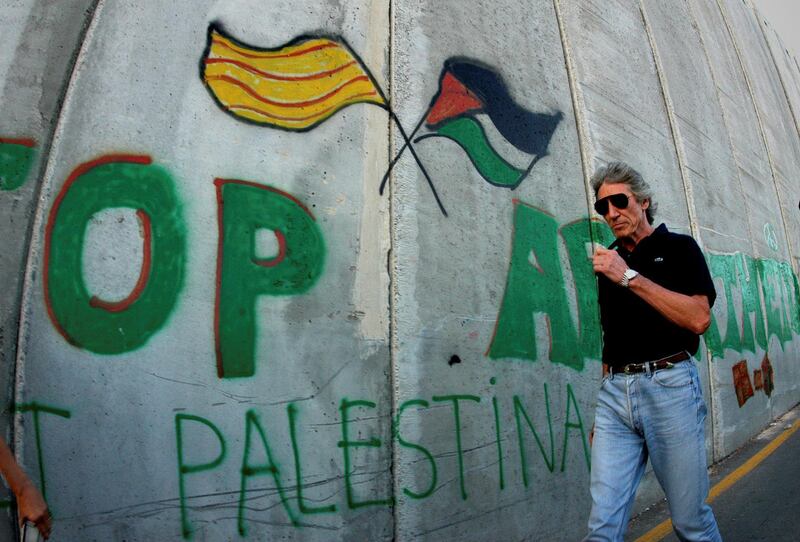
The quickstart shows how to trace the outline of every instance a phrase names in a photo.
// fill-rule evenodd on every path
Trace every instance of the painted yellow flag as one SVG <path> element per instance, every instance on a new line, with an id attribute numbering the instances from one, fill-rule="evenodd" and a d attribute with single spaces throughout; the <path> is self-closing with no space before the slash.
<path id="1" fill-rule="evenodd" d="M 344 107 L 358 103 L 371 103 L 386 107 L 386 102 L 368 71 L 344 42 L 329 37 L 302 37 L 276 49 L 261 49 L 244 44 L 224 34 L 220 28 L 212 24 L 209 28 L 207 50 L 202 62 L 202 77 L 212 94 L 223 109 L 240 119 L 293 131 L 309 130 Z"/>

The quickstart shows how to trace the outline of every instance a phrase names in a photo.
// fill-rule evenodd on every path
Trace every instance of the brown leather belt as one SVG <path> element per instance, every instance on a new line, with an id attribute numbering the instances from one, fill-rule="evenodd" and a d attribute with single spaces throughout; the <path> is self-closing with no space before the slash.
<path id="1" fill-rule="evenodd" d="M 649 372 L 653 372 L 659 370 L 672 368 L 676 364 L 685 361 L 691 357 L 685 350 L 677 353 L 657 360 L 640 363 L 634 363 L 628 364 L 620 368 L 610 368 L 611 374 L 635 374 Z"/>

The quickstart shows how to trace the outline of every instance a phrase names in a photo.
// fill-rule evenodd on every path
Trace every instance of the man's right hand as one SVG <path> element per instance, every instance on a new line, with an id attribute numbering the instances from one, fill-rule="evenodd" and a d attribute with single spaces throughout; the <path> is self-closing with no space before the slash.
<path id="1" fill-rule="evenodd" d="M 18 515 L 21 526 L 26 521 L 34 523 L 36 527 L 45 539 L 49 538 L 51 530 L 51 517 L 47 506 L 40 492 L 32 483 L 28 482 L 22 488 L 16 496 L 18 508 Z"/>

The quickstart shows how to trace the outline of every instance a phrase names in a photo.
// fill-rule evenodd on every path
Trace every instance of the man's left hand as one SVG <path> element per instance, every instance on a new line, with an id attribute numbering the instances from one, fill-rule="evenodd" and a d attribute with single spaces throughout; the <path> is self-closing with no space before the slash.
<path id="1" fill-rule="evenodd" d="M 598 246 L 593 257 L 593 267 L 595 272 L 602 274 L 615 284 L 619 283 L 622 279 L 625 272 L 629 267 L 617 251 L 599 247 Z"/>

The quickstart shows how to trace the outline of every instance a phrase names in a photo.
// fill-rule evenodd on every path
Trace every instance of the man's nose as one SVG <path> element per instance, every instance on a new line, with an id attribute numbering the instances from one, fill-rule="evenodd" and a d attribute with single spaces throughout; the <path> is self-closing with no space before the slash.
<path id="1" fill-rule="evenodd" d="M 609 202 L 609 207 L 608 214 L 609 218 L 614 218 L 619 216 L 620 214 L 618 210 L 613 204 Z"/>

